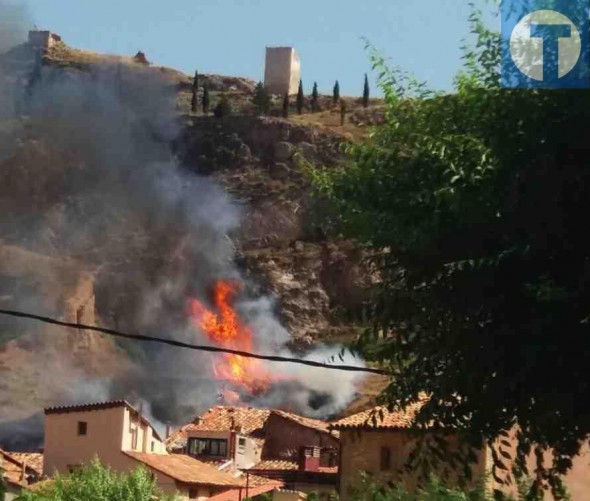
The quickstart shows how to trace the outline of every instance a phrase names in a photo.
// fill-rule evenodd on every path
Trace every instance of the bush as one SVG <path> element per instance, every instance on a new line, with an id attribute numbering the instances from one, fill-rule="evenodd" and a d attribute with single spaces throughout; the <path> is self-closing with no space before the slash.
<path id="1" fill-rule="evenodd" d="M 174 501 L 179 499 L 173 496 L 166 496 L 161 493 L 156 486 L 155 481 L 147 470 L 143 468 L 139 468 L 128 474 L 119 474 L 101 465 L 100 461 L 96 460 L 69 476 L 57 476 L 55 481 L 36 491 L 25 491 L 17 500 L 22 501 L 147 501 L 151 501 L 155 498 L 168 501 Z"/>
<path id="2" fill-rule="evenodd" d="M 232 112 L 231 104 L 225 95 L 221 97 L 221 98 L 214 110 L 214 115 L 218 118 L 222 118 L 231 114 Z"/>
<path id="3" fill-rule="evenodd" d="M 270 96 L 261 81 L 256 86 L 254 91 L 254 95 L 252 101 L 255 107 L 256 111 L 258 115 L 265 115 L 268 113 L 271 100 Z"/>

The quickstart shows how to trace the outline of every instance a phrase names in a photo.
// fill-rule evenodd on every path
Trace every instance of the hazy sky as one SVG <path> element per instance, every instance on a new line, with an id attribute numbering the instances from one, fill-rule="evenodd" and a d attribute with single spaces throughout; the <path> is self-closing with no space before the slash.
<path id="1" fill-rule="evenodd" d="M 38 27 L 55 31 L 71 46 L 107 53 L 132 55 L 139 50 L 144 51 L 152 62 L 192 73 L 198 68 L 200 72 L 245 76 L 258 80 L 263 78 L 265 46 L 290 45 L 297 49 L 302 59 L 302 74 L 306 90 L 310 92 L 313 81 L 317 81 L 321 91 L 330 92 L 335 79 L 339 79 L 343 95 L 361 94 L 364 75 L 370 68 L 361 37 L 366 37 L 388 57 L 437 89 L 451 89 L 453 77 L 460 65 L 460 41 L 468 35 L 468 8 L 466 0 L 299 0 L 287 3 L 283 0 L 23 0 L 27 2 L 33 18 Z"/>

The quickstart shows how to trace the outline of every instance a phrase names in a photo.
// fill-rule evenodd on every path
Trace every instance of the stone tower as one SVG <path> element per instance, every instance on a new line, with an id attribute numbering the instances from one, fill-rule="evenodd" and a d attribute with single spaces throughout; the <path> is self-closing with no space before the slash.
<path id="1" fill-rule="evenodd" d="M 295 49 L 288 47 L 267 47 L 266 52 L 265 77 L 264 84 L 270 93 L 284 95 L 285 93 L 296 94 L 298 90 L 299 83 L 301 76 L 301 68 L 300 59 Z"/>

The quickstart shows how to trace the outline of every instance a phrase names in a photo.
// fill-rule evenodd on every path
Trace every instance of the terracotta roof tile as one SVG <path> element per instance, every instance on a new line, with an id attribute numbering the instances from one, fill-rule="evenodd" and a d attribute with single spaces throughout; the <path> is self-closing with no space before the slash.
<path id="1" fill-rule="evenodd" d="M 188 484 L 211 485 L 217 486 L 240 487 L 244 485 L 243 479 L 234 477 L 233 475 L 220 471 L 213 466 L 204 463 L 186 455 L 177 454 L 167 455 L 161 455 L 128 451 L 124 451 L 123 453 L 153 469 L 158 471 L 180 482 Z"/>
<path id="2" fill-rule="evenodd" d="M 278 481 L 265 479 L 267 483 L 259 486 L 248 487 L 248 498 L 253 498 L 262 494 L 273 491 L 285 485 L 284 483 Z M 244 488 L 240 489 L 232 489 L 217 495 L 208 498 L 208 501 L 239 501 L 246 498 L 246 492 Z"/>
<path id="3" fill-rule="evenodd" d="M 300 465 L 295 461 L 279 459 L 267 459 L 261 461 L 252 467 L 251 469 L 261 472 L 264 471 L 291 471 L 298 470 Z M 330 467 L 322 467 L 320 466 L 318 471 L 322 473 L 338 473 L 338 466 Z"/>
<path id="4" fill-rule="evenodd" d="M 9 452 L 8 454 L 15 459 L 20 462 L 26 464 L 27 468 L 34 470 L 40 477 L 43 473 L 43 466 L 44 458 L 43 454 L 39 453 L 23 453 Z"/>
<path id="5" fill-rule="evenodd" d="M 23 462 L 15 457 L 15 453 L 11 453 L 0 449 L 0 469 L 4 471 L 4 475 L 7 481 L 22 487 L 28 487 L 29 485 L 26 479 L 22 479 Z M 25 464 L 26 470 L 25 472 L 28 478 L 39 478 L 41 475 L 31 465 Z"/>
<path id="6" fill-rule="evenodd" d="M 298 470 L 298 463 L 295 461 L 279 459 L 267 459 L 259 462 L 251 468 L 254 470 Z"/>
<path id="7" fill-rule="evenodd" d="M 191 423 L 181 428 L 171 435 L 165 442 L 168 447 L 173 448 L 182 447 L 186 441 L 189 432 L 194 431 L 228 431 L 235 427 L 241 427 L 244 434 L 248 435 L 258 430 L 262 430 L 269 416 L 271 411 L 264 409 L 258 409 L 247 407 L 237 407 L 217 406 L 210 409 L 205 413 L 197 418 Z"/>
<path id="8" fill-rule="evenodd" d="M 422 395 L 419 400 L 407 406 L 405 409 L 391 412 L 386 406 L 380 406 L 357 413 L 339 420 L 330 424 L 330 428 L 339 430 L 352 429 L 407 429 L 412 426 L 417 415 L 420 410 L 429 399 L 426 395 Z"/>
<path id="9" fill-rule="evenodd" d="M 240 427 L 245 435 L 250 435 L 257 432 L 262 433 L 265 425 L 271 413 L 309 428 L 330 434 L 329 423 L 319 420 L 305 417 L 285 411 L 239 407 L 217 406 L 212 408 L 189 424 L 181 428 L 171 435 L 165 442 L 170 449 L 179 449 L 185 446 L 189 433 L 195 431 L 229 431 L 233 428 Z M 333 430 L 332 435 L 338 438 L 338 432 Z"/>
<path id="10" fill-rule="evenodd" d="M 271 410 L 272 413 L 289 420 L 297 423 L 303 426 L 327 433 L 337 437 L 339 436 L 338 432 L 331 432 L 329 427 L 330 423 L 321 420 L 310 418 L 304 417 L 299 415 L 284 411 L 280 410 Z"/>

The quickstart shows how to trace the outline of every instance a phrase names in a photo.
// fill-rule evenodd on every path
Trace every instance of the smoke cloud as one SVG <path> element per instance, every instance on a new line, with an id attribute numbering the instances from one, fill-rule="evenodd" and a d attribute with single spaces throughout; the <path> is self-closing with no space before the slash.
<path id="1" fill-rule="evenodd" d="M 231 236 L 240 223 L 240 211 L 220 186 L 183 168 L 170 146 L 181 130 L 176 103 L 176 89 L 165 74 L 136 65 L 111 64 L 84 71 L 41 65 L 37 54 L 25 46 L 9 49 L 22 39 L 29 24 L 22 9 L 0 0 L 0 53 L 8 51 L 0 65 L 0 252 L 6 255 L 5 266 L 0 265 L 0 305 L 76 320 L 94 321 L 125 330 L 196 343 L 208 342 L 187 318 L 186 303 L 191 296 L 211 306 L 211 288 L 218 279 L 244 281 L 236 265 Z M 40 326 L 0 319 L 0 357 L 8 341 L 31 367 L 42 364 L 42 382 L 33 381 L 44 405 L 88 402 L 116 398 L 147 402 L 155 420 L 181 425 L 218 401 L 226 385 L 212 374 L 213 355 L 150 344 L 122 343 L 89 368 L 83 353 L 97 354 L 97 341 L 78 332 L 68 335 Z M 252 405 L 279 407 L 321 418 L 341 410 L 352 397 L 360 376 L 278 364 L 268 364 L 268 369 L 288 382 L 275 385 L 264 396 L 243 396 Z M 257 297 L 247 282 L 235 305 L 254 334 L 255 351 L 288 355 L 289 334 L 275 316 L 276 306 L 270 297 Z M 4 421 L 0 421 L 0 442 L 23 429 L 23 422 L 6 418 L 33 413 L 22 401 L 27 396 L 6 393 L 20 387 L 16 381 L 12 387 L 0 386 Z M 306 356 L 324 361 L 339 353 L 339 347 L 323 347 Z M 131 362 L 121 367 L 121 350 Z M 36 416 L 24 424 L 35 429 Z M 360 359 L 344 362 L 362 365 Z"/>

